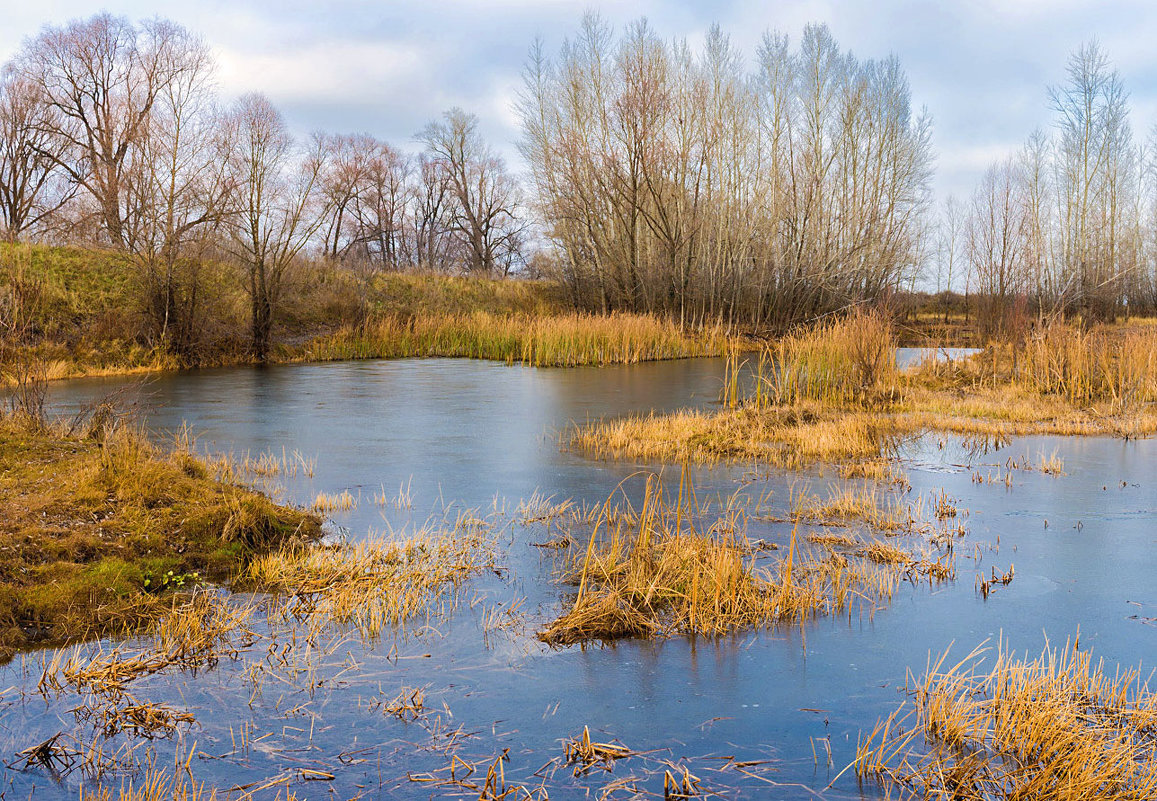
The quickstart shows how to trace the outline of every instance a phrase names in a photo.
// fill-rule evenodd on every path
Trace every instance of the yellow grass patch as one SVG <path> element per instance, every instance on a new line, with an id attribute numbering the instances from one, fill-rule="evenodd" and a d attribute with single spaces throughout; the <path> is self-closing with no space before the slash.
<path id="1" fill-rule="evenodd" d="M 859 776 L 875 778 L 905 797 L 977 799 L 1031 798 L 1053 801 L 1135 800 L 1157 798 L 1157 696 L 1150 691 L 1138 668 L 1108 673 L 1102 661 L 1070 642 L 1063 648 L 1046 647 L 1038 658 L 1018 658 L 1000 646 L 990 667 L 985 668 L 979 648 L 959 663 L 946 667 L 947 654 L 942 655 L 916 685 L 911 710 L 905 705 L 879 724 L 859 746 L 855 765 Z"/>

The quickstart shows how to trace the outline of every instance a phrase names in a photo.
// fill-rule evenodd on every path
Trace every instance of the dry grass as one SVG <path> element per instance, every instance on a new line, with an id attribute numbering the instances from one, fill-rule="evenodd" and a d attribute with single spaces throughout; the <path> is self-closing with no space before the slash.
<path id="1" fill-rule="evenodd" d="M 218 797 L 215 790 L 206 789 L 204 785 L 196 783 L 190 776 L 188 763 L 171 773 L 153 766 L 148 767 L 140 779 L 127 781 L 116 790 L 103 786 L 92 789 L 81 786 L 79 797 L 81 801 L 215 801 Z"/>
<path id="2" fill-rule="evenodd" d="M 801 467 L 812 463 L 876 459 L 898 436 L 911 430 L 904 421 L 866 412 L 842 414 L 809 407 L 782 407 L 761 410 L 746 408 L 714 412 L 686 410 L 664 415 L 651 415 L 600 421 L 577 429 L 570 441 L 571 448 L 597 458 L 620 458 L 650 462 L 705 462 L 751 460 L 791 468 Z"/>
<path id="3" fill-rule="evenodd" d="M 655 461 L 757 461 L 792 468 L 818 462 L 856 463 L 877 461 L 897 437 L 933 430 L 1000 437 L 1036 434 L 1145 436 L 1157 433 L 1157 332 L 1151 328 L 1083 332 L 1071 326 L 1052 326 L 1021 346 L 991 346 L 977 357 L 946 362 L 927 360 L 914 370 L 899 373 L 895 366 L 895 344 L 886 321 L 878 316 L 859 314 L 796 333 L 770 346 L 759 356 L 750 382 L 741 387 L 739 358 L 733 351 L 724 380 L 721 411 L 686 411 L 595 422 L 575 431 L 571 446 L 594 457 Z"/>
<path id="4" fill-rule="evenodd" d="M 609 771 L 613 769 L 614 761 L 628 757 L 632 754 L 632 750 L 620 744 L 595 742 L 590 739 L 589 727 L 584 726 L 582 734 L 564 743 L 564 760 L 566 765 L 574 765 L 574 773 L 576 777 L 588 773 L 594 766 L 600 766 Z"/>
<path id="5" fill-rule="evenodd" d="M 667 497 L 657 476 L 648 476 L 642 511 L 622 514 L 609 498 L 593 529 L 585 553 L 571 555 L 561 579 L 578 587 L 573 606 L 538 635 L 554 646 L 625 637 L 661 636 L 674 633 L 716 635 L 754 627 L 801 622 L 814 616 L 844 612 L 859 603 L 871 611 L 891 598 L 904 569 L 918 563 L 915 558 L 881 565 L 856 553 L 845 554 L 828 550 L 819 555 L 804 554 L 794 530 L 785 556 L 773 558 L 769 549 L 753 548 L 743 535 L 744 511 L 731 505 L 712 521 L 696 506 L 689 485 L 682 481 L 677 499 Z"/>
<path id="6" fill-rule="evenodd" d="M 758 407 L 763 399 L 769 405 L 794 405 L 804 402 L 818 402 L 826 406 L 866 402 L 881 394 L 893 392 L 897 382 L 896 345 L 890 321 L 880 314 L 857 311 L 845 318 L 825 321 L 809 329 L 795 333 L 773 343 L 756 377 L 757 388 L 752 398 Z M 768 388 L 764 393 L 758 389 L 761 384 Z"/>
<path id="7" fill-rule="evenodd" d="M 60 692 L 67 684 L 77 692 L 91 692 L 118 700 L 126 694 L 129 683 L 143 676 L 154 674 L 172 666 L 188 669 L 215 665 L 222 656 L 237 657 L 241 649 L 251 642 L 254 635 L 247 625 L 254 611 L 252 605 L 232 603 L 226 594 L 208 590 L 198 590 L 158 620 L 154 628 L 154 644 L 146 650 L 130 653 L 115 649 L 107 652 L 101 647 L 74 646 L 69 649 L 58 649 L 44 667 L 38 686 L 41 692 Z"/>
<path id="8" fill-rule="evenodd" d="M 722 329 L 710 329 L 691 335 L 672 322 L 648 315 L 610 314 L 499 315 L 486 312 L 455 314 L 429 312 L 406 316 L 388 316 L 314 340 L 304 347 L 298 358 L 309 361 L 439 356 L 487 359 L 545 367 L 614 364 L 724 354 L 730 343 Z"/>
<path id="9" fill-rule="evenodd" d="M 132 427 L 96 420 L 74 432 L 63 424 L 9 417 L 0 417 L 0 536 L 9 546 L 0 552 L 0 645 L 71 641 L 105 633 L 118 633 L 151 620 L 170 609 L 169 595 L 204 580 L 229 581 L 254 554 L 297 538 L 308 539 L 318 534 L 320 521 L 312 514 L 274 504 L 266 496 L 212 476 L 213 469 L 189 449 L 161 450 Z"/>
<path id="10" fill-rule="evenodd" d="M 436 614 L 441 604 L 454 602 L 454 591 L 465 579 L 494 566 L 496 538 L 491 525 L 468 512 L 452 520 L 429 525 L 413 535 L 398 539 L 375 538 L 363 542 L 291 548 L 263 555 L 251 561 L 242 584 L 257 590 L 286 594 L 294 599 L 285 611 L 312 630 L 332 624 L 353 627 L 361 636 L 372 639 L 419 616 Z"/>
<path id="11" fill-rule="evenodd" d="M 911 532 L 924 529 L 922 499 L 914 503 L 903 503 L 893 496 L 877 490 L 851 486 L 832 486 L 825 498 L 806 491 L 792 491 L 792 518 L 797 522 L 815 523 L 823 525 L 843 524 L 859 521 L 878 531 L 892 533 Z"/>
<path id="12" fill-rule="evenodd" d="M 330 494 L 322 492 L 317 495 L 310 506 L 311 510 L 318 513 L 325 514 L 336 512 L 347 512 L 356 509 L 359 500 L 347 490 L 343 490 L 339 493 Z"/>
<path id="13" fill-rule="evenodd" d="M 955 665 L 945 668 L 947 654 L 941 656 L 915 688 L 914 710 L 904 714 L 906 705 L 880 723 L 858 749 L 856 768 L 860 776 L 878 779 L 902 797 L 987 801 L 998 799 L 1041 799 L 1047 801 L 1137 800 L 1157 798 L 1157 700 L 1136 668 L 1107 673 L 1104 665 L 1074 643 L 1058 649 L 1047 646 L 1037 659 L 1018 658 L 999 646 L 991 667 L 985 669 L 980 648 Z"/>

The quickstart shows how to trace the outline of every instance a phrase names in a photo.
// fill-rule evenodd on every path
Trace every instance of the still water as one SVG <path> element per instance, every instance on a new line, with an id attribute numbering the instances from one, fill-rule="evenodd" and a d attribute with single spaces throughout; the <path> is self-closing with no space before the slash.
<path id="1" fill-rule="evenodd" d="M 355 510 L 332 517 L 334 534 L 353 539 L 405 529 L 448 507 L 503 511 L 501 572 L 470 583 L 457 606 L 425 629 L 370 645 L 351 639 L 333 649 L 317 673 L 255 682 L 241 660 L 197 673 L 164 673 L 132 685 L 139 695 L 193 711 L 198 722 L 177 738 L 152 743 L 162 764 L 175 753 L 193 754 L 192 774 L 212 787 L 253 789 L 273 779 L 286 780 L 256 796 L 340 797 L 465 797 L 459 789 L 409 781 L 406 775 L 444 769 L 451 757 L 431 745 L 429 729 L 383 715 L 373 702 L 419 686 L 447 732 L 459 729 L 457 754 L 469 762 L 505 753 L 505 778 L 533 787 L 543 781 L 534 775 L 587 725 L 594 740 L 617 740 L 647 754 L 577 778 L 563 767 L 546 784 L 551 798 L 592 797 L 614 780 L 634 776 L 636 789 L 662 796 L 664 761 L 684 765 L 705 784 L 737 797 L 875 798 L 879 791 L 839 772 L 854 758 L 857 738 L 902 702 L 904 680 L 949 646 L 961 657 L 986 639 L 1029 653 L 1076 635 L 1111 665 L 1153 664 L 1157 651 L 1157 583 L 1157 441 L 1025 437 L 994 451 L 966 449 L 958 438 L 931 434 L 903 443 L 900 455 L 915 497 L 945 491 L 954 499 L 968 533 L 958 546 L 957 581 L 933 587 L 902 584 L 890 606 L 872 615 L 819 620 L 798 628 L 697 640 L 682 638 L 551 650 L 533 636 L 564 607 L 567 589 L 554 584 L 551 554 L 531 545 L 550 533 L 517 523 L 519 502 L 535 494 L 598 504 L 623 481 L 630 496 L 643 488 L 637 471 L 659 466 L 595 461 L 565 449 L 573 425 L 602 417 L 714 405 L 725 369 L 719 360 L 690 360 L 608 368 L 538 369 L 466 360 L 405 360 L 248 368 L 169 375 L 139 385 L 117 380 L 79 380 L 53 387 L 53 404 L 67 413 L 120 388 L 158 438 L 188 423 L 203 449 L 255 455 L 264 451 L 316 459 L 312 475 L 276 479 L 283 500 L 307 505 L 318 493 L 348 491 L 361 500 Z M 818 469 L 796 474 L 737 465 L 696 470 L 695 484 L 702 496 L 748 493 L 785 512 L 792 489 L 824 490 L 836 479 Z M 0 755 L 4 759 L 59 732 L 79 731 L 67 696 L 50 702 L 14 691 L 0 697 Z M 3 773 L 2 797 L 75 797 L 82 778 L 11 767 Z M 1016 470 L 1011 483 L 975 483 L 974 474 L 999 474 L 1009 458 L 1035 462 L 1054 453 L 1064 460 L 1066 476 Z M 522 628 L 484 635 L 481 622 L 486 609 L 521 601 Z M 41 671 L 34 654 L 0 669 L 0 687 L 33 688 Z M 973 585 L 976 576 L 1014 565 L 1016 580 L 983 599 Z M 791 530 L 783 523 L 751 523 L 749 537 L 784 541 Z M 763 762 L 756 778 L 725 767 L 726 759 Z M 373 495 L 397 496 L 403 487 L 409 503 L 375 505 Z M 335 778 L 315 782 L 309 770 Z"/>

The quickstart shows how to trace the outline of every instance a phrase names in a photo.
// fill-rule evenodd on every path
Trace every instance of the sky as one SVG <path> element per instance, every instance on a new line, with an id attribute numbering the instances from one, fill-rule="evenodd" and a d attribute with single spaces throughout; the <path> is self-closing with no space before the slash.
<path id="1" fill-rule="evenodd" d="M 478 115 L 486 137 L 519 170 L 518 123 L 513 107 L 528 49 L 538 36 L 552 53 L 576 30 L 585 11 L 597 11 L 617 29 L 644 15 L 660 35 L 698 43 L 716 21 L 750 59 L 764 31 L 777 30 L 797 39 L 807 22 L 827 23 L 840 45 L 862 59 L 898 55 L 909 78 L 915 107 L 926 107 L 934 119 L 937 196 L 967 196 L 987 165 L 1016 150 L 1034 129 L 1051 126 L 1047 87 L 1063 82 L 1066 58 L 1083 42 L 1097 37 L 1120 72 L 1131 95 L 1134 135 L 1146 138 L 1157 119 L 1157 3 L 1128 0 L 977 0 L 973 3 L 902 0 L 724 0 L 717 2 L 554 0 L 423 0 L 419 2 L 339 0 L 186 0 L 180 3 L 157 0 L 109 0 L 99 7 L 89 0 L 1 1 L 0 24 L 0 60 L 5 60 L 44 26 L 90 15 L 98 8 L 137 19 L 162 15 L 202 35 L 217 56 L 219 88 L 226 97 L 259 90 L 275 101 L 295 131 L 367 132 L 411 151 L 419 148 L 413 137 L 427 122 L 455 104 Z"/>

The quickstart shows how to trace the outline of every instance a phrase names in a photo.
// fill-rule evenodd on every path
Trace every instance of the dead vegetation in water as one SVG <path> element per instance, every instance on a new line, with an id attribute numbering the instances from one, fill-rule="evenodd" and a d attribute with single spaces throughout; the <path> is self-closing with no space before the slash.
<path id="1" fill-rule="evenodd" d="M 564 743 L 564 760 L 566 765 L 573 765 L 575 777 L 589 772 L 592 768 L 599 766 L 608 771 L 612 769 L 616 760 L 627 758 L 633 754 L 632 750 L 620 744 L 593 742 L 590 736 L 589 727 L 584 726 L 582 734 Z"/>
<path id="2" fill-rule="evenodd" d="M 210 590 L 196 590 L 187 600 L 173 604 L 170 611 L 157 622 L 151 647 L 136 651 L 106 650 L 100 642 L 92 646 L 80 645 L 54 651 L 45 662 L 37 688 L 41 693 L 62 692 L 67 687 L 78 693 L 89 692 L 116 700 L 124 696 L 130 683 L 138 678 L 160 672 L 170 667 L 193 670 L 216 665 L 221 658 L 236 658 L 256 637 L 249 625 L 254 609 L 253 604 L 235 603 L 226 593 Z"/>
<path id="3" fill-rule="evenodd" d="M 462 512 L 451 520 L 433 522 L 414 533 L 391 538 L 377 537 L 362 542 L 294 547 L 262 555 L 251 561 L 240 583 L 251 589 L 287 596 L 290 601 L 282 609 L 310 631 L 329 626 L 349 627 L 371 640 L 418 617 L 437 615 L 444 604 L 454 604 L 456 589 L 469 578 L 485 570 L 500 571 L 495 561 L 497 538 L 493 522 L 477 517 L 474 512 Z"/>
<path id="4" fill-rule="evenodd" d="M 843 320 L 830 321 L 770 344 L 761 355 L 749 357 L 753 370 L 744 371 L 737 352 L 730 355 L 721 398 L 723 408 L 715 411 L 684 411 L 593 422 L 574 431 L 570 447 L 594 457 L 652 461 L 718 461 L 751 460 L 791 468 L 827 461 L 848 466 L 880 457 L 897 438 L 935 430 L 971 435 L 1004 436 L 1035 434 L 1145 436 L 1157 433 L 1157 331 L 1084 332 L 1072 326 L 1051 325 L 1017 347 L 994 345 L 972 359 L 926 360 L 911 371 L 897 371 L 895 343 L 888 322 L 878 315 L 857 313 Z"/>
<path id="5" fill-rule="evenodd" d="M 585 551 L 570 554 L 561 572 L 561 581 L 578 587 L 571 608 L 538 635 L 549 644 L 563 646 L 594 640 L 686 634 L 720 635 L 747 628 L 799 623 L 816 616 L 850 612 L 854 606 L 869 612 L 888 602 L 904 575 L 943 579 L 954 576 L 951 550 L 935 562 L 912 554 L 902 561 L 880 546 L 873 551 L 868 544 L 849 538 L 846 543 L 824 542 L 819 553 L 807 552 L 794 529 L 785 556 L 772 549 L 751 547 L 744 533 L 746 519 L 741 508 L 730 506 L 713 520 L 705 518 L 684 475 L 677 498 L 667 496 L 657 475 L 647 476 L 641 511 L 621 511 L 612 494 L 594 525 Z"/>
<path id="6" fill-rule="evenodd" d="M 1052 801 L 1139 801 L 1157 796 L 1157 699 L 1136 667 L 1107 673 L 1104 663 L 1072 641 L 1061 648 L 1046 647 L 1037 658 L 1018 658 L 999 644 L 990 668 L 985 666 L 983 645 L 951 667 L 944 653 L 919 681 L 910 678 L 914 699 L 881 722 L 857 748 L 856 771 L 861 778 L 881 781 L 889 797 L 983 801 L 1018 798 Z"/>

